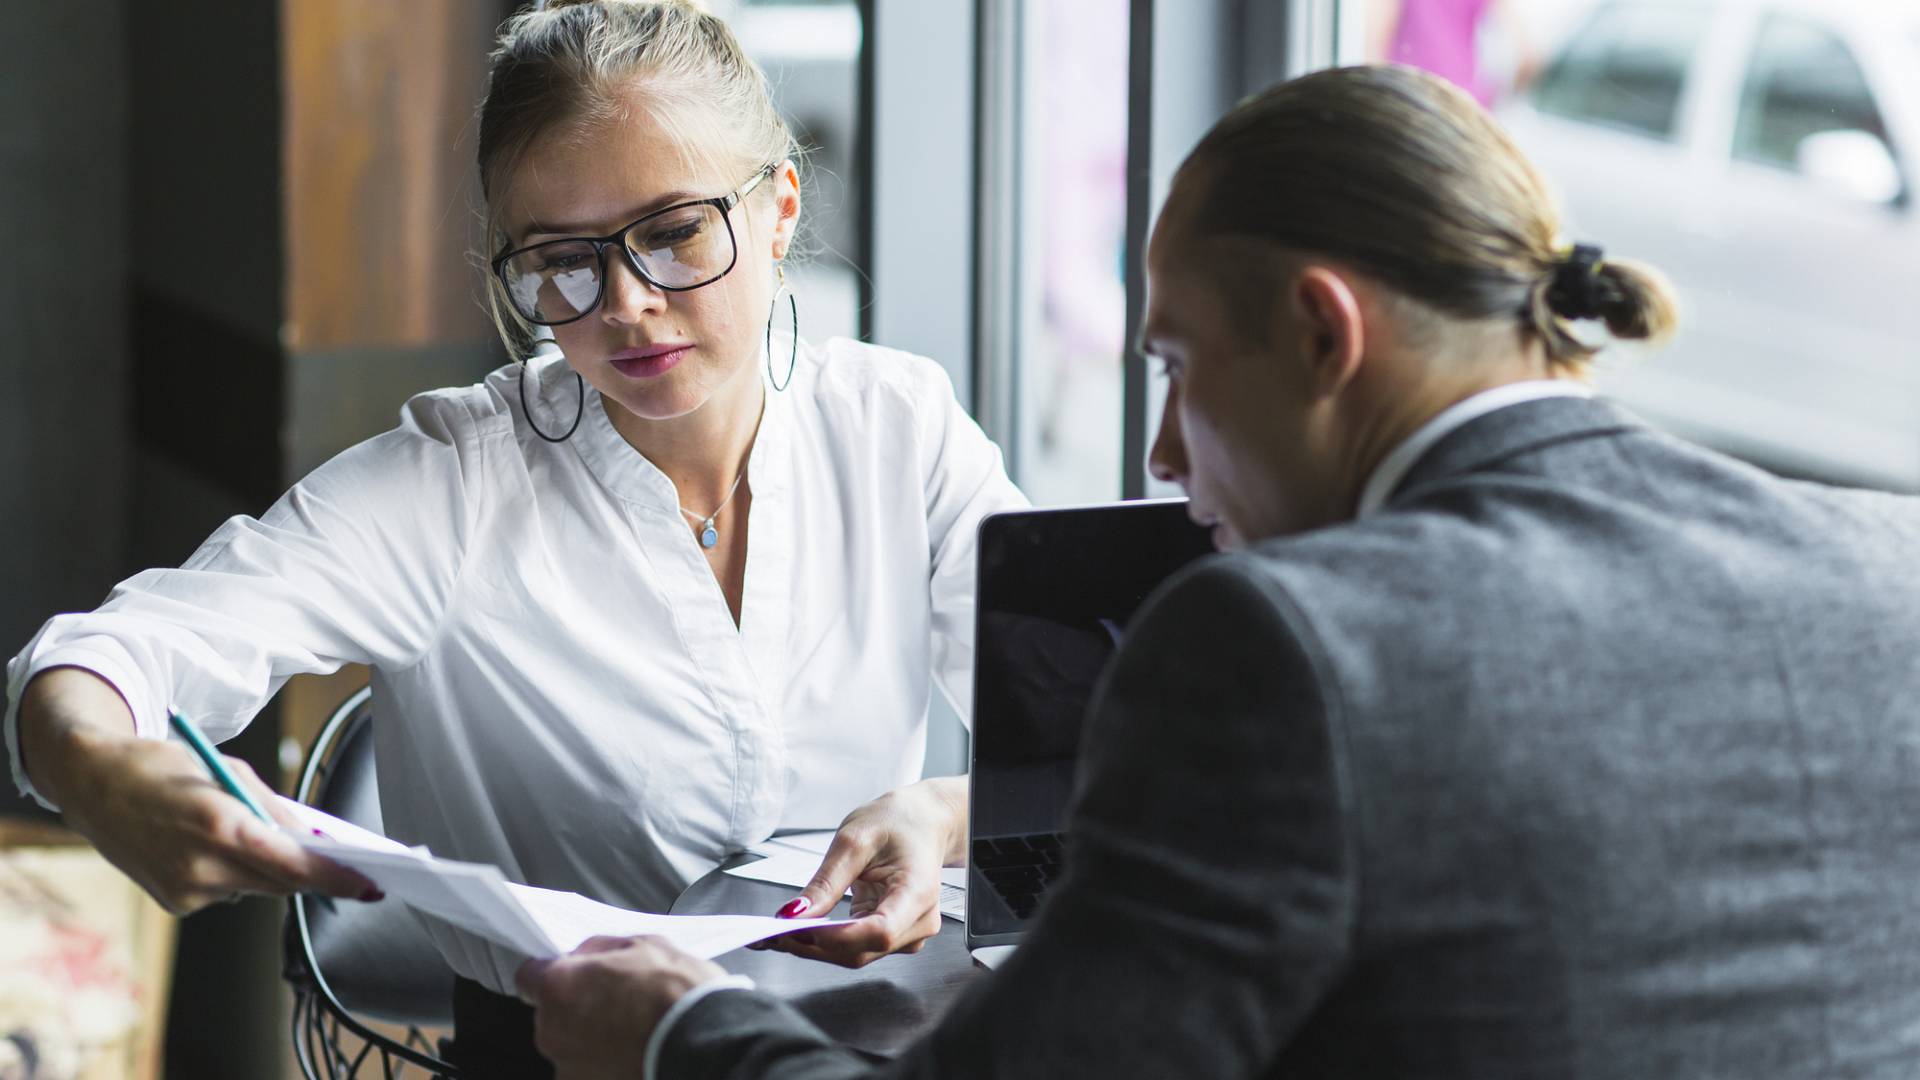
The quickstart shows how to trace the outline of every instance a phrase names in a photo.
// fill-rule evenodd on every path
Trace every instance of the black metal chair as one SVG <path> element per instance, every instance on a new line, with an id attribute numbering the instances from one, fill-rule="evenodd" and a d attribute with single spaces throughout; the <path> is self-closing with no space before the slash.
<path id="1" fill-rule="evenodd" d="M 306 1080 L 351 1080 L 366 1062 L 378 1059 L 384 1080 L 407 1076 L 409 1068 L 450 1080 L 460 1075 L 448 1061 L 450 1041 L 433 1046 L 422 1029 L 451 1030 L 454 975 L 414 915 L 398 902 L 336 904 L 326 898 L 299 894 L 290 899 L 284 934 L 284 975 L 294 992 L 292 1035 L 297 1058 Z M 295 793 L 298 800 L 376 832 L 384 832 L 377 793 L 369 688 L 363 688 L 343 702 L 319 733 L 303 767 Z M 367 1019 L 406 1028 L 405 1040 L 396 1040 L 369 1027 Z"/>

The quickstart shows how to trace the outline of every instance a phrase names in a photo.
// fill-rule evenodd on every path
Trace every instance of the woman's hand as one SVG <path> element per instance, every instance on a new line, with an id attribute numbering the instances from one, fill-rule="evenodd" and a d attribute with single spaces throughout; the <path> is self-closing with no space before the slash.
<path id="1" fill-rule="evenodd" d="M 60 807 L 66 823 L 171 912 L 180 916 L 241 893 L 288 894 L 300 890 L 369 901 L 380 897 L 372 883 L 359 874 L 305 850 L 290 834 L 261 823 L 241 801 L 223 791 L 185 745 L 137 738 L 126 705 L 111 685 L 83 669 L 61 668 L 40 674 L 27 687 L 20 710 L 22 748 L 34 785 Z M 270 813 L 281 814 L 274 795 L 245 762 L 227 756 L 224 763 Z M 299 828 L 289 815 L 280 824 Z"/>
<path id="2" fill-rule="evenodd" d="M 785 935 L 765 942 L 767 948 L 856 968 L 894 952 L 917 952 L 940 928 L 940 867 L 963 859 L 966 833 L 967 797 L 966 777 L 941 777 L 897 789 L 851 812 L 840 826 L 815 876 L 802 893 L 778 912 L 781 917 L 826 917 L 849 887 L 853 889 L 852 914 L 858 921 L 849 925 Z"/>

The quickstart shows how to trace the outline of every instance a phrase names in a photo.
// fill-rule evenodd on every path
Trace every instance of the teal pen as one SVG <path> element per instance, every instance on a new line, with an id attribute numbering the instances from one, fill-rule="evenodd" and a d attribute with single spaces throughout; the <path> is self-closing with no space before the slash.
<path id="1" fill-rule="evenodd" d="M 261 820 L 270 826 L 277 828 L 278 824 L 246 789 L 240 785 L 232 774 L 224 765 L 212 745 L 187 716 L 174 709 L 168 717 L 173 730 L 179 734 L 223 789 L 242 802 Z"/>

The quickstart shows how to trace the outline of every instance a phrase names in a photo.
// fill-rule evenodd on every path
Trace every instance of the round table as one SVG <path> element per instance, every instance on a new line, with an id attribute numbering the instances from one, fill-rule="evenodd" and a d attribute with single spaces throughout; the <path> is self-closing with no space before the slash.
<path id="1" fill-rule="evenodd" d="M 973 964 L 966 950 L 963 924 L 943 917 L 941 931 L 916 954 L 888 956 L 855 971 L 774 951 L 736 950 L 715 959 L 727 971 L 750 976 L 761 989 L 786 1000 L 836 1040 L 876 1055 L 893 1056 L 931 1028 L 966 987 L 986 972 Z M 687 887 L 670 909 L 676 915 L 746 914 L 769 915 L 797 894 L 795 888 L 728 875 L 724 869 L 758 860 L 759 856 L 742 853 Z M 843 900 L 832 916 L 847 917 L 849 904 Z"/>

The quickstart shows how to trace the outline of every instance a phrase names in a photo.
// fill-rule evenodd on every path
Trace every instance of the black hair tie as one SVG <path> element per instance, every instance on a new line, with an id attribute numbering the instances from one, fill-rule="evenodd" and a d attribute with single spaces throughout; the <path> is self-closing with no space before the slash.
<path id="1" fill-rule="evenodd" d="M 1556 266 L 1546 292 L 1547 305 L 1555 313 L 1566 319 L 1581 320 L 1600 318 L 1607 293 L 1599 271 L 1603 255 L 1602 249 L 1596 245 L 1576 244 L 1569 255 Z"/>

